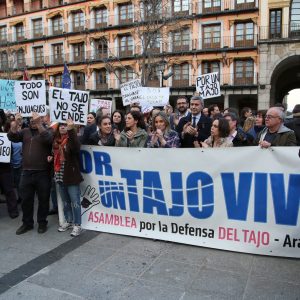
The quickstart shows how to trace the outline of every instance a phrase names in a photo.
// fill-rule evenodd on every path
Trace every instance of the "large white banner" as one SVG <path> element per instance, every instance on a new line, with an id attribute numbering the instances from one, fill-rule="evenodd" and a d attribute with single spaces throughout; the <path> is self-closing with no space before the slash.
<path id="1" fill-rule="evenodd" d="M 15 96 L 17 108 L 17 112 L 20 113 L 24 117 L 31 117 L 33 112 L 37 113 L 41 116 L 46 116 L 46 95 L 45 80 L 37 80 L 35 81 L 15 81 Z"/>
<path id="2" fill-rule="evenodd" d="M 145 87 L 141 87 L 140 90 L 140 99 L 139 103 L 143 106 L 164 106 L 170 103 L 169 102 L 170 91 L 169 87 L 161 88 Z"/>
<path id="3" fill-rule="evenodd" d="M 89 105 L 89 92 L 77 90 L 64 89 L 60 88 L 52 87 L 49 90 L 50 117 L 51 121 L 56 122 L 66 123 L 66 120 L 71 118 L 74 122 L 74 124 L 82 125 L 86 125 Z"/>
<path id="4" fill-rule="evenodd" d="M 126 106 L 132 103 L 139 103 L 140 99 L 140 94 L 139 96 L 140 91 L 141 83 L 140 79 L 136 79 L 128 82 L 124 83 L 120 85 L 120 90 L 121 92 L 123 105 Z"/>
<path id="5" fill-rule="evenodd" d="M 9 163 L 11 158 L 11 142 L 8 140 L 7 135 L 6 133 L 0 133 L 0 162 L 3 163 Z"/>
<path id="6" fill-rule="evenodd" d="M 200 246 L 249 253 L 300 258 L 300 219 L 299 215 L 300 193 L 300 160 L 297 147 L 275 147 L 271 149 L 262 149 L 255 147 L 200 149 L 142 149 L 109 147 L 83 146 L 81 153 L 81 166 L 84 179 L 82 186 L 82 226 L 87 229 L 148 238 L 166 240 Z"/>

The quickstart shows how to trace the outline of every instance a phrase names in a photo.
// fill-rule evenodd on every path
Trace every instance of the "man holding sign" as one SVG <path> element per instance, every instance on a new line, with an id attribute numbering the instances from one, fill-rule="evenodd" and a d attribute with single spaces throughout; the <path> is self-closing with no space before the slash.
<path id="1" fill-rule="evenodd" d="M 17 122 L 13 121 L 8 135 L 9 139 L 14 142 L 22 142 L 23 160 L 23 170 L 20 182 L 20 191 L 22 195 L 23 202 L 22 204 L 23 216 L 22 220 L 23 224 L 16 232 L 17 235 L 22 234 L 32 229 L 34 222 L 33 218 L 34 206 L 34 197 L 37 192 L 39 206 L 37 214 L 38 230 L 39 233 L 43 233 L 47 231 L 47 217 L 49 209 L 49 203 L 51 183 L 50 166 L 46 158 L 51 155 L 53 135 L 51 131 L 47 130 L 43 127 L 41 118 L 39 114 L 33 112 L 30 122 L 30 127 L 18 131 L 18 126 Z"/>

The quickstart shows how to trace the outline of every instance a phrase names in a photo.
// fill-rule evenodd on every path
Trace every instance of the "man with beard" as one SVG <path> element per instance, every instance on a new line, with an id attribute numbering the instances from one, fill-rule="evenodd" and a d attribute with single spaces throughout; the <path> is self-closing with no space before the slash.
<path id="1" fill-rule="evenodd" d="M 190 113 L 188 109 L 189 107 L 188 99 L 184 96 L 179 96 L 176 102 L 176 105 L 177 113 L 172 114 L 170 117 L 170 125 L 173 130 L 177 130 L 176 129 L 181 118 L 188 116 Z"/>

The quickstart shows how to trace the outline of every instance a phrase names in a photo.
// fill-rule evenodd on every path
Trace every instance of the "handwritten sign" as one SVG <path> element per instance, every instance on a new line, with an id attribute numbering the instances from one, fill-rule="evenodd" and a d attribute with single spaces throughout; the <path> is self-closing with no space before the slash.
<path id="1" fill-rule="evenodd" d="M 123 104 L 125 106 L 126 106 L 132 103 L 139 102 L 140 102 L 140 97 L 139 92 L 140 92 L 139 88 L 143 85 L 141 85 L 141 81 L 138 79 L 121 84 L 120 86 Z"/>
<path id="2" fill-rule="evenodd" d="M 112 110 L 112 102 L 111 100 L 97 99 L 90 99 L 90 112 L 94 112 L 96 113 L 99 108 L 102 108 L 103 115 L 109 115 L 110 117 Z"/>
<path id="3" fill-rule="evenodd" d="M 20 113 L 24 117 L 31 117 L 33 112 L 36 112 L 42 116 L 46 116 L 46 95 L 45 80 L 38 80 L 36 81 L 15 81 L 15 96 L 17 108 L 17 112 Z"/>
<path id="4" fill-rule="evenodd" d="M 3 163 L 8 163 L 10 162 L 11 154 L 11 142 L 8 140 L 7 135 L 6 133 L 0 133 L 0 162 Z"/>
<path id="5" fill-rule="evenodd" d="M 140 104 L 143 106 L 163 106 L 169 103 L 169 99 L 170 91 L 169 87 L 162 88 L 142 87 L 139 90 L 140 100 Z"/>
<path id="6" fill-rule="evenodd" d="M 66 123 L 66 120 L 71 118 L 74 122 L 74 124 L 82 125 L 86 125 L 89 105 L 89 92 L 51 87 L 49 90 L 50 117 L 52 122 Z"/>
<path id="7" fill-rule="evenodd" d="M 14 91 L 15 81 L 11 80 L 1 80 L 0 78 L 0 108 L 6 110 L 15 110 L 16 108 L 16 104 Z"/>
<path id="8" fill-rule="evenodd" d="M 196 78 L 196 89 L 199 93 L 200 96 L 204 99 L 216 97 L 219 97 L 221 94 L 220 89 L 220 85 L 218 72 L 216 72 L 212 73 L 204 74 Z"/>

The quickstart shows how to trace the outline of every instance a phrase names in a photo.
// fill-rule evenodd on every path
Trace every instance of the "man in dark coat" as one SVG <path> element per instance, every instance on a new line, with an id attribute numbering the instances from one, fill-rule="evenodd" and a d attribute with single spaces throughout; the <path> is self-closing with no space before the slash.
<path id="1" fill-rule="evenodd" d="M 297 144 L 299 147 L 300 143 L 300 104 L 296 104 L 293 110 L 293 118 L 289 121 L 285 123 L 285 126 L 290 129 L 293 130 L 296 136 Z"/>
<path id="2" fill-rule="evenodd" d="M 16 232 L 17 235 L 22 234 L 33 228 L 34 220 L 33 221 L 34 205 L 34 200 L 35 194 L 37 194 L 39 206 L 37 211 L 38 233 L 44 233 L 47 229 L 47 217 L 49 210 L 49 203 L 51 183 L 51 178 L 50 165 L 47 160 L 51 153 L 53 137 L 52 131 L 46 129 L 42 124 L 41 117 L 35 112 L 30 120 L 30 127 L 18 131 L 18 125 L 14 120 L 11 124 L 11 127 L 7 137 L 13 142 L 22 142 L 23 161 L 22 162 L 23 169 L 20 182 L 20 190 L 22 197 L 23 224 Z"/>
<path id="3" fill-rule="evenodd" d="M 204 106 L 202 98 L 198 96 L 193 96 L 190 102 L 190 106 L 191 114 L 183 118 L 181 118 L 177 127 L 177 131 L 181 140 L 181 144 L 183 148 L 194 148 L 194 141 L 202 142 L 210 136 L 210 133 L 212 122 L 210 118 L 205 116 L 202 112 Z"/>

